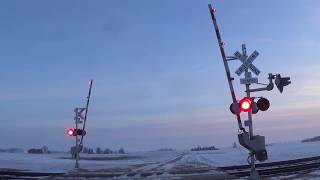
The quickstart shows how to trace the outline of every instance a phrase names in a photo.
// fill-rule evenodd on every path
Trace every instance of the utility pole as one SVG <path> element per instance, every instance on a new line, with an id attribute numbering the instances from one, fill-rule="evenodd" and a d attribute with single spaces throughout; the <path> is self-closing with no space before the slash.
<path id="1" fill-rule="evenodd" d="M 249 151 L 248 163 L 251 165 L 251 170 L 249 179 L 255 180 L 259 180 L 259 175 L 256 169 L 255 164 L 255 160 L 264 161 L 268 159 L 267 153 L 265 145 L 265 137 L 258 135 L 254 135 L 253 130 L 252 113 L 256 113 L 260 110 L 265 112 L 269 107 L 270 103 L 269 103 L 268 99 L 261 97 L 256 98 L 251 96 L 251 92 L 263 91 L 267 90 L 268 91 L 272 90 L 274 86 L 273 79 L 275 79 L 275 83 L 281 94 L 284 86 L 290 85 L 290 77 L 286 77 L 282 78 L 280 74 L 272 75 L 274 74 L 269 73 L 269 84 L 265 84 L 259 83 L 257 77 L 252 77 L 251 72 L 258 76 L 260 74 L 260 70 L 251 63 L 256 59 L 259 54 L 256 50 L 248 57 L 245 44 L 242 45 L 242 53 L 236 51 L 233 56 L 226 56 L 224 49 L 224 43 L 222 40 L 216 19 L 215 15 L 216 11 L 210 3 L 208 6 L 211 15 L 217 38 L 221 54 L 227 77 L 229 87 L 231 94 L 232 99 L 232 103 L 230 106 L 230 111 L 236 115 L 237 120 L 239 128 L 239 133 L 238 135 L 239 143 Z M 236 98 L 233 86 L 233 82 L 234 78 L 231 75 L 228 62 L 232 60 L 240 60 L 243 64 L 234 72 L 239 76 L 244 73 L 245 77 L 240 79 L 240 84 L 244 84 L 246 87 L 246 97 L 238 101 Z M 248 120 L 244 121 L 245 126 L 249 126 L 249 134 L 242 125 L 240 113 L 242 112 L 247 112 Z M 268 85 L 262 88 L 250 89 L 250 84 L 255 84 Z M 253 101 L 258 98 L 257 102 Z"/>

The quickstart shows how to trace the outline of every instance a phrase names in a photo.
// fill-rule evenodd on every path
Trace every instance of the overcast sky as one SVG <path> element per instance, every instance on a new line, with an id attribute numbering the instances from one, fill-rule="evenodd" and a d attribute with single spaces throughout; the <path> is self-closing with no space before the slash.
<path id="1" fill-rule="evenodd" d="M 320 121 L 320 72 L 320 32 L 320 2 L 316 0 L 223 1 L 193 0 L 139 0 L 135 1 L 125 0 L 66 1 L 62 0 L 49 1 L 33 0 L 25 1 L 5 0 L 0 2 L 0 77 L 1 81 L 0 100 L 1 125 L 0 132 L 0 148 L 15 147 L 29 148 L 46 145 L 51 149 L 67 150 L 74 143 L 73 138 L 66 136 L 66 129 L 74 126 L 73 109 L 85 105 L 89 79 L 94 79 L 91 104 L 88 117 L 87 132 L 84 144 L 93 147 L 125 148 L 131 150 L 147 150 L 167 147 L 180 149 L 189 148 L 198 145 L 230 146 L 235 142 L 238 129 L 235 117 L 229 111 L 231 99 L 217 42 L 207 5 L 213 2 L 217 10 L 217 18 L 227 54 L 231 55 L 241 48 L 242 43 L 246 43 L 248 54 L 256 50 L 261 54 L 253 63 L 261 70 L 258 81 L 267 83 L 267 73 L 278 73 L 291 77 L 292 84 L 284 88 L 284 92 L 280 94 L 275 88 L 272 92 L 255 93 L 254 96 L 266 96 L 271 102 L 270 110 L 254 115 L 254 132 L 266 136 L 266 142 L 290 141 L 319 135 Z M 239 85 L 239 78 L 233 73 L 241 65 L 239 60 L 230 62 L 238 98 L 245 96 L 243 85 Z"/>

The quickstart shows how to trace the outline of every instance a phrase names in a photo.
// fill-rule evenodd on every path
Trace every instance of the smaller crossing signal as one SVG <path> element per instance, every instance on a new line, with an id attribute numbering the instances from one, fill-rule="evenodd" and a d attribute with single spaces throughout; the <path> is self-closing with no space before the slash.
<path id="1" fill-rule="evenodd" d="M 79 135 L 82 136 L 86 135 L 86 131 L 81 129 L 74 129 L 70 128 L 70 130 L 69 128 L 67 132 L 68 136 L 75 136 Z"/>

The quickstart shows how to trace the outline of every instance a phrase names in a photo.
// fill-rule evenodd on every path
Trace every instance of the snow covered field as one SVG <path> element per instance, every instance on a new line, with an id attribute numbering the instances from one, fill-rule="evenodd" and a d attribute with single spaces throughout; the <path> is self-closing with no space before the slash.
<path id="1" fill-rule="evenodd" d="M 280 143 L 272 144 L 267 146 L 268 160 L 263 162 L 269 162 L 296 159 L 315 156 L 320 156 L 320 142 L 310 142 L 306 143 L 296 142 L 292 142 L 288 143 Z M 241 147 L 235 148 L 237 149 L 231 148 L 223 148 L 219 150 L 215 151 L 207 152 L 195 152 L 205 158 L 209 164 L 215 166 L 219 166 L 238 165 L 247 164 L 247 160 L 248 154 L 246 150 Z"/>
<path id="2" fill-rule="evenodd" d="M 190 171 L 197 169 L 194 173 L 201 172 L 201 168 L 207 168 L 214 169 L 210 172 L 215 172 L 215 168 L 220 166 L 237 165 L 246 164 L 246 161 L 248 154 L 246 150 L 242 148 L 221 148 L 220 150 L 210 151 L 158 151 L 140 152 L 124 154 L 119 154 L 101 155 L 95 154 L 91 155 L 85 154 L 80 155 L 84 158 L 80 162 L 80 168 L 88 172 L 105 172 L 114 173 L 116 172 L 125 174 L 146 172 L 151 171 L 160 171 L 164 173 L 172 173 L 178 170 Z M 0 153 L 0 170 L 10 169 L 39 172 L 57 172 L 68 173 L 73 171 L 74 167 L 74 160 L 70 159 L 70 154 L 28 154 Z M 294 142 L 290 143 L 278 143 L 267 146 L 267 149 L 269 158 L 266 162 L 286 160 L 315 156 L 320 156 L 320 142 L 309 142 L 307 143 Z"/>

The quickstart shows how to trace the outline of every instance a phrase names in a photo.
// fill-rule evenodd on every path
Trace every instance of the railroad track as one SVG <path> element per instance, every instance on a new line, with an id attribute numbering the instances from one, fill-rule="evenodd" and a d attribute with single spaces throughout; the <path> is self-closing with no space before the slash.
<path id="1" fill-rule="evenodd" d="M 291 160 L 274 162 L 257 164 L 256 167 L 257 170 L 261 176 L 270 176 L 286 174 L 293 174 L 299 172 L 306 172 L 314 170 L 320 168 L 320 155 L 315 157 L 306 158 Z M 241 165 L 237 166 L 231 166 L 219 167 L 218 169 L 222 170 L 228 174 L 233 175 L 239 177 L 245 177 L 250 175 L 250 166 L 248 165 Z"/>

